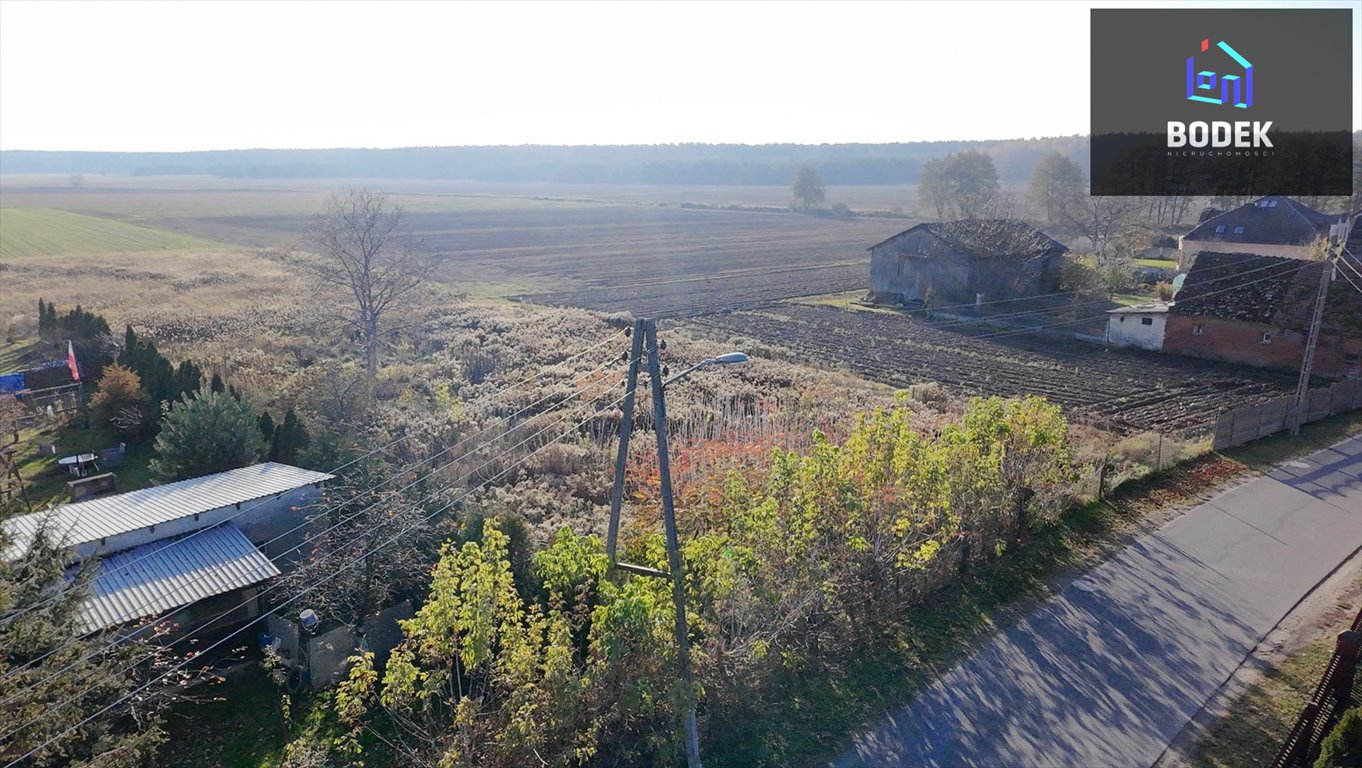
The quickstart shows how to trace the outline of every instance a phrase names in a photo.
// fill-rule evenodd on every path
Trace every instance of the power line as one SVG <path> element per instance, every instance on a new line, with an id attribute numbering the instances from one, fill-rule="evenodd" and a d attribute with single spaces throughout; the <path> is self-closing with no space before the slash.
<path id="1" fill-rule="evenodd" d="M 522 380 L 471 401 L 468 406 L 480 405 L 545 375 L 555 369 L 574 361 L 591 352 L 613 341 L 625 333 L 623 329 L 600 342 L 577 353 Z M 108 571 L 105 575 L 118 572 L 131 567 L 142 561 L 201 533 L 205 528 L 194 532 L 189 535 L 166 543 L 166 545 L 145 553 L 137 558 Z M 334 474 L 378 453 L 382 452 L 403 441 L 418 436 L 413 434 L 399 437 L 382 446 L 373 449 L 329 471 L 328 474 Z M 60 599 L 65 590 L 63 589 L 44 601 L 17 612 L 0 617 L 0 622 L 11 622 Z M 221 523 L 229 522 L 263 505 L 268 500 L 263 498 L 250 505 L 246 506 L 223 519 Z M 272 543 L 282 537 L 297 530 L 299 525 L 265 543 Z M 550 396 L 546 396 L 538 401 L 524 408 L 520 412 L 546 401 Z M 447 415 L 443 422 L 425 428 L 431 430 L 453 419 Z M 16 670 L 10 670 L 0 677 L 2 681 Z M 375 490 L 375 487 L 359 491 L 357 495 Z M 451 450 L 469 439 L 465 439 L 446 450 Z M 71 523 L 73 529 L 80 521 L 80 517 Z M 590 372 L 598 370 L 611 362 L 608 361 Z M 480 434 L 490 428 L 490 425 L 474 435 Z"/>
<path id="2" fill-rule="evenodd" d="M 1317 262 L 1305 261 L 1301 265 L 1293 267 L 1280 273 L 1265 276 L 1252 281 L 1239 283 L 1216 290 L 1197 294 L 1197 298 L 1202 298 L 1241 288 L 1269 280 L 1279 279 L 1285 276 L 1294 274 Z M 1056 327 L 1104 317 L 1106 313 L 1088 316 L 1049 325 L 970 337 L 979 340 L 998 338 L 1022 334 L 1051 327 Z M 1229 279 L 1227 278 L 1220 278 L 1216 280 Z M 1243 275 L 1234 275 L 1238 277 Z"/>
<path id="3" fill-rule="evenodd" d="M 516 449 L 566 420 L 571 414 L 566 414 L 553 423 L 545 427 L 498 455 L 469 471 L 456 481 L 452 481 L 437 489 L 437 493 L 448 490 L 459 482 L 465 481 L 480 470 L 489 466 L 498 460 L 514 452 Z M 200 632 L 226 616 L 271 592 L 284 586 L 283 582 L 277 582 L 258 594 L 254 597 L 200 623 L 196 629 L 179 637 L 176 642 L 183 642 L 189 640 Z M 31 690 L 43 682 L 53 680 L 71 669 L 78 663 L 97 654 L 90 654 L 65 668 L 41 679 L 25 690 Z M 90 688 L 68 698 L 48 709 L 48 713 L 64 707 L 94 689 Z M 21 732 L 29 726 L 39 721 L 41 717 L 32 720 L 0 737 L 0 739 L 7 738 Z M 144 661 L 154 655 L 154 651 L 143 658 L 120 671 L 120 674 L 127 673 Z M 364 534 L 362 530 L 349 543 L 357 542 Z M 365 508 L 367 510 L 378 504 L 376 502 Z M 594 414 L 583 423 L 589 422 L 596 415 Z M 548 444 L 532 452 L 536 453 Z M 615 403 L 611 403 L 605 407 L 608 408 Z M 411 504 L 416 507 L 419 502 Z M 424 494 L 421 501 L 425 500 Z M 620 398 L 616 403 L 624 398 Z"/>
<path id="4" fill-rule="evenodd" d="M 76 730 L 150 687 L 164 678 L 176 672 L 196 658 L 205 655 L 252 626 L 253 622 L 237 629 L 198 653 L 183 660 L 132 691 L 124 694 L 74 725 L 67 728 L 8 764 L 6 768 L 18 765 L 21 761 L 42 751 L 64 736 Z M 312 586 L 305 589 L 276 607 L 276 611 L 294 602 L 338 576 L 344 571 L 364 561 L 366 557 L 393 543 L 410 531 L 439 515 L 470 494 L 473 489 L 469 489 L 457 498 L 448 502 L 433 512 L 395 534 L 358 557 L 352 559 Z M 624 400 L 622 396 L 616 400 L 599 409 L 577 424 L 498 473 L 493 479 L 498 479 L 547 448 L 559 439 L 578 430 L 596 417 Z M 26 728 L 31 722 L 20 728 Z"/>
<path id="5" fill-rule="evenodd" d="M 104 647 L 91 652 L 85 656 L 73 662 L 66 667 L 36 681 L 31 685 L 21 689 L 4 701 L 0 705 L 6 704 L 45 681 L 49 681 L 72 669 L 78 664 L 98 654 L 113 648 L 129 639 L 125 637 L 120 637 Z M 339 520 L 327 528 L 310 536 L 298 544 L 276 555 L 276 560 L 318 539 L 327 533 L 347 523 L 377 505 L 379 502 L 374 502 L 360 509 L 346 517 Z M 500 459 L 557 424 L 562 422 L 566 417 L 562 417 L 556 422 L 541 429 L 510 448 L 505 450 L 482 465 L 471 471 L 473 472 L 483 468 L 493 461 Z M 433 467 L 423 475 L 397 490 L 399 493 L 409 489 L 422 482 L 437 472 L 450 466 L 461 457 L 455 457 L 441 465 Z M 203 579 L 186 581 L 168 593 L 157 596 L 143 605 L 140 609 L 144 609 L 157 602 L 178 593 L 182 590 Z M 60 651 L 76 643 L 79 639 L 73 639 L 62 644 L 36 659 L 29 662 L 24 666 L 29 666 Z M 327 511 L 338 508 L 366 493 L 372 493 L 378 486 L 374 486 L 366 490 L 362 490 L 350 497 L 332 506 Z M 455 445 L 449 447 L 434 455 L 413 464 L 423 464 L 471 440 L 472 436 Z M 305 522 L 264 543 L 267 545 L 290 533 L 310 524 L 306 520 Z M 246 605 L 250 600 L 225 612 L 221 616 L 215 617 L 214 621 Z M 389 476 L 389 479 L 400 476 L 411 469 L 410 466 Z M 608 361 L 587 374 L 588 376 L 613 361 Z M 586 391 L 581 390 L 571 395 L 569 399 L 575 398 Z M 256 597 L 267 593 L 276 587 L 270 587 Z M 490 425 L 476 434 L 486 431 L 494 425 Z M 452 483 L 437 490 L 447 490 Z M 220 523 L 202 531 L 218 527 Z M 386 481 L 379 483 L 379 486 L 384 485 Z M 466 480 L 471 472 L 462 479 Z M 174 541 L 171 546 L 181 540 Z"/>
<path id="6" fill-rule="evenodd" d="M 1050 313 L 1111 304 L 1108 299 L 1099 300 L 993 315 L 982 315 L 977 317 L 957 319 L 939 323 L 927 322 L 934 329 L 947 329 L 962 326 L 976 325 L 994 320 L 1014 319 L 1037 316 L 1044 316 Z M 1275 262 L 1270 264 L 1199 282 L 1197 286 L 1213 284 L 1228 280 L 1242 278 L 1247 275 L 1272 269 L 1281 269 L 1285 262 Z M 1206 270 L 1207 272 L 1220 269 L 1224 266 L 1240 266 L 1238 265 L 1223 265 Z M 1294 266 L 1283 272 L 1294 271 Z M 1232 287 L 1239 287 L 1242 283 Z M 936 311 L 938 307 L 931 310 Z"/>

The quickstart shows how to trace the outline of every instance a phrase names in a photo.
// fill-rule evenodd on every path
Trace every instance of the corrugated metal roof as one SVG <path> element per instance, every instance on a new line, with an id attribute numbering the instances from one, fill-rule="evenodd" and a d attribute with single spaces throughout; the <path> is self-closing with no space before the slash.
<path id="1" fill-rule="evenodd" d="M 203 599 L 253 585 L 278 575 L 280 570 L 238 530 L 228 525 L 220 525 L 174 541 L 161 540 L 123 551 L 102 559 L 92 585 L 92 597 L 83 605 L 78 619 L 87 632 L 160 614 Z"/>
<path id="2" fill-rule="evenodd" d="M 61 505 L 53 509 L 17 517 L 3 523 L 14 537 L 14 546 L 24 546 L 45 523 L 52 536 L 65 536 L 68 546 L 75 546 L 211 510 L 259 499 L 331 479 L 332 475 L 274 462 L 264 463 L 93 500 Z"/>

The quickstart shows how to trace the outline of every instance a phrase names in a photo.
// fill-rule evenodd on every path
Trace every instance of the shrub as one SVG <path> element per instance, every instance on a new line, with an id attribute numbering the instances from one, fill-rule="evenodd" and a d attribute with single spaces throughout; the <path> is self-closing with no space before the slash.
<path id="1" fill-rule="evenodd" d="M 204 475 L 249 465 L 257 461 L 264 449 L 264 441 L 258 426 L 256 414 L 248 399 L 201 389 L 192 396 L 186 396 L 174 405 L 165 416 L 155 446 L 158 456 L 151 465 L 154 475 L 164 482 Z"/>
<path id="2" fill-rule="evenodd" d="M 1314 768 L 1362 768 L 1362 707 L 1353 707 L 1345 712 L 1333 729 L 1322 742 L 1320 754 Z"/>
<path id="3" fill-rule="evenodd" d="M 125 367 L 115 363 L 107 367 L 90 402 L 92 414 L 99 424 L 112 426 L 118 434 L 130 440 L 144 435 L 148 425 L 149 403 L 141 387 L 141 381 L 137 374 Z"/>

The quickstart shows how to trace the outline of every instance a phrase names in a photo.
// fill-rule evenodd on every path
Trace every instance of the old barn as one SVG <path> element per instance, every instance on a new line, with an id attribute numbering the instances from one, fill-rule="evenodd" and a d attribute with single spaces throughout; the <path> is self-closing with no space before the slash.
<path id="1" fill-rule="evenodd" d="M 1058 291 L 1062 263 L 1067 247 L 1020 220 L 992 219 L 923 223 L 871 246 L 870 286 L 873 300 L 884 303 L 915 304 L 931 301 L 936 304 L 961 304 L 1033 297 Z"/>

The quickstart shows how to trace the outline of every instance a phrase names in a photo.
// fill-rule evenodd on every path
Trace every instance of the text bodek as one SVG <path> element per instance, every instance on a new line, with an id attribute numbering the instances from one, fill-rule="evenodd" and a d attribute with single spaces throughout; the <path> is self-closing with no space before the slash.
<path id="1" fill-rule="evenodd" d="M 1210 123 L 1199 121 L 1188 123 L 1169 121 L 1167 125 L 1167 147 L 1174 148 L 1190 146 L 1195 148 L 1208 147 L 1228 147 L 1245 148 L 1274 147 L 1267 134 L 1273 122 L 1245 121 L 1230 122 L 1216 121 Z"/>

